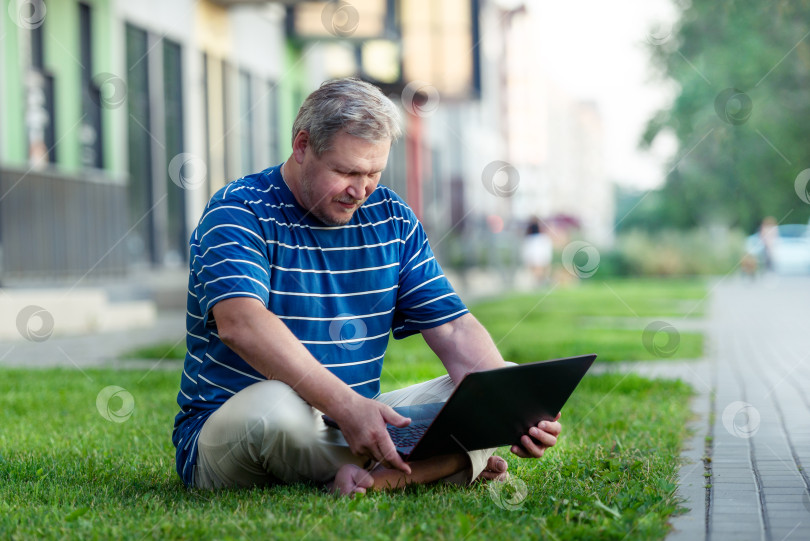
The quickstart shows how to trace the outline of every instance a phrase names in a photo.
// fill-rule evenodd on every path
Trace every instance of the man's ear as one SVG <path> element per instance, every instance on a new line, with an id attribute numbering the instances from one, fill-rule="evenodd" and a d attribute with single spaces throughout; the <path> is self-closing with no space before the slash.
<path id="1" fill-rule="evenodd" d="M 292 150 L 295 161 L 299 164 L 303 163 L 305 153 L 309 146 L 309 136 L 308 132 L 302 130 L 298 132 L 293 141 Z"/>

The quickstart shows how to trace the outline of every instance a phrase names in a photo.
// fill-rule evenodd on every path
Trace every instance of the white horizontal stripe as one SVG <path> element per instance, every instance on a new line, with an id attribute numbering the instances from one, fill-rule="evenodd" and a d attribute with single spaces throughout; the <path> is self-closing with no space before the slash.
<path id="1" fill-rule="evenodd" d="M 255 380 L 258 381 L 262 381 L 267 378 L 257 377 L 247 373 L 239 370 L 233 367 L 223 363 L 217 360 L 206 352 L 205 356 L 218 365 L 237 373 Z"/>
<path id="2" fill-rule="evenodd" d="M 231 245 L 239 245 L 239 243 L 235 241 L 231 241 L 223 243 L 217 245 L 208 247 L 203 254 L 199 254 L 194 256 L 192 263 L 198 258 L 205 258 L 209 251 L 218 248 Z M 190 246 L 199 248 L 202 247 L 198 244 L 193 244 Z"/>
<path id="3" fill-rule="evenodd" d="M 410 307 L 408 308 L 411 309 L 415 309 L 420 308 L 426 305 L 437 301 L 450 296 L 454 296 L 455 294 L 456 293 L 452 292 L 432 299 L 420 304 Z"/>
<path id="4" fill-rule="evenodd" d="M 194 355 L 189 351 L 187 351 L 188 355 L 192 358 L 196 360 L 198 363 L 202 364 L 203 362 L 200 358 Z"/>
<path id="5" fill-rule="evenodd" d="M 308 340 L 300 340 L 304 344 L 320 345 L 331 344 L 337 344 L 352 343 L 369 341 L 388 336 L 390 331 L 386 331 L 385 333 L 374 336 L 341 340 L 320 341 Z"/>
<path id="6" fill-rule="evenodd" d="M 203 265 L 197 272 L 202 272 L 204 269 L 216 266 L 227 262 L 242 263 L 248 264 L 258 268 L 266 275 L 268 275 L 267 270 L 260 265 L 254 262 L 247 260 L 235 259 L 225 258 L 213 263 L 207 265 Z"/>
<path id="7" fill-rule="evenodd" d="M 264 203 L 264 206 L 271 208 L 279 209 L 284 208 L 295 208 L 296 206 L 297 205 L 287 203 L 283 203 L 276 205 L 275 205 L 271 203 Z M 247 202 L 250 203 L 262 203 L 264 202 L 263 198 L 258 200 L 250 201 Z"/>
<path id="8" fill-rule="evenodd" d="M 200 220 L 202 222 L 211 214 L 217 211 L 227 209 L 233 209 L 241 211 L 252 215 L 253 213 L 248 209 L 242 206 L 230 205 L 220 205 L 204 213 Z"/>
<path id="9" fill-rule="evenodd" d="M 427 239 L 426 239 L 417 251 L 405 264 L 400 272 L 400 274 L 406 269 L 407 269 L 411 262 L 416 258 L 422 253 L 422 251 L 427 243 Z M 408 269 L 409 272 L 414 269 Z"/>
<path id="10" fill-rule="evenodd" d="M 422 261 L 418 264 L 414 266 L 411 270 L 414 270 L 429 262 L 430 261 L 435 259 L 435 257 L 431 257 Z"/>
<path id="11" fill-rule="evenodd" d="M 202 316 L 198 316 L 194 314 L 190 313 L 187 309 L 187 315 L 191 317 L 197 319 L 202 320 L 205 318 Z"/>
<path id="12" fill-rule="evenodd" d="M 373 294 L 390 291 L 399 287 L 399 285 L 395 285 L 388 288 L 350 293 L 328 294 L 322 294 L 299 292 L 289 292 L 273 290 L 269 290 L 271 294 L 308 297 L 343 297 Z"/>
<path id="13" fill-rule="evenodd" d="M 194 401 L 193 400 L 190 396 L 183 392 L 182 388 L 180 388 L 180 393 L 186 398 L 190 401 Z"/>
<path id="14" fill-rule="evenodd" d="M 265 239 L 255 232 L 245 227 L 239 225 L 228 223 L 217 225 L 207 230 L 205 234 L 204 233 L 200 239 L 200 242 L 209 234 L 218 229 L 223 228 L 232 228 L 241 230 L 246 232 L 256 237 L 259 241 L 264 242 Z"/>
<path id="15" fill-rule="evenodd" d="M 344 270 L 321 270 L 297 268 L 287 268 L 270 264 L 271 269 L 276 269 L 281 271 L 306 273 L 327 274 L 331 275 L 334 274 L 346 274 L 371 271 L 379 270 L 399 266 L 399 263 L 391 263 L 391 264 L 374 267 L 368 267 Z"/>
<path id="16" fill-rule="evenodd" d="M 336 247 L 326 248 L 318 246 L 311 246 L 289 245 L 279 241 L 271 240 L 264 241 L 268 244 L 274 244 L 284 248 L 306 250 L 321 251 L 325 252 L 332 251 L 361 250 L 365 249 L 381 247 L 395 243 L 405 243 L 405 241 L 400 239 L 396 239 L 389 241 L 375 244 L 340 247 Z"/>
<path id="17" fill-rule="evenodd" d="M 406 237 L 406 241 L 410 239 L 410 238 L 417 230 L 419 226 L 419 223 L 417 222 L 409 233 Z"/>
<path id="18" fill-rule="evenodd" d="M 200 394 L 198 394 L 199 398 L 203 401 L 208 402 L 208 400 Z"/>
<path id="19" fill-rule="evenodd" d="M 240 246 L 244 249 L 248 251 L 253 252 L 259 256 L 260 257 L 266 259 L 266 253 L 263 253 L 251 247 L 247 246 Z"/>
<path id="20" fill-rule="evenodd" d="M 233 394 L 237 394 L 235 392 L 227 388 L 217 384 L 209 380 L 203 376 L 199 374 L 199 378 L 204 381 L 216 387 L 226 391 L 233 395 Z"/>
<path id="21" fill-rule="evenodd" d="M 206 342 L 209 342 L 208 338 L 202 336 L 196 335 L 190 332 L 187 332 L 187 334 L 195 338 L 202 340 Z"/>
<path id="22" fill-rule="evenodd" d="M 271 184 L 265 189 L 261 189 L 255 186 L 246 185 L 242 185 L 237 187 L 232 190 L 232 192 L 243 190 L 248 190 L 262 193 L 266 193 L 272 190 L 277 190 L 281 188 Z M 243 178 L 233 182 L 245 179 L 242 177 Z M 227 188 L 226 191 L 227 194 Z"/>
<path id="23" fill-rule="evenodd" d="M 302 320 L 309 321 L 335 321 L 359 319 L 370 317 L 375 317 L 388 314 L 394 311 L 396 309 L 392 307 L 389 311 L 366 314 L 342 316 L 343 317 L 317 317 L 295 316 L 284 316 L 278 315 L 277 318 L 282 319 Z"/>
<path id="24" fill-rule="evenodd" d="M 366 360 L 354 362 L 347 363 L 329 364 L 322 365 L 327 368 L 340 367 L 357 366 L 355 365 L 365 364 L 377 361 L 383 358 L 385 355 L 381 355 L 374 358 Z"/>
<path id="25" fill-rule="evenodd" d="M 254 253 L 261 258 L 266 258 L 266 255 L 259 251 L 249 246 L 241 245 L 237 241 L 232 241 L 209 247 L 202 255 L 195 255 L 192 259 L 192 266 L 194 265 L 195 261 L 199 258 L 204 260 L 210 250 L 227 246 L 231 246 L 235 245 L 240 247 L 242 249 Z M 199 248 L 199 245 L 193 245 L 191 246 Z"/>
<path id="26" fill-rule="evenodd" d="M 368 208 L 389 202 L 400 206 L 408 209 L 407 205 L 398 200 L 389 197 L 373 203 L 367 203 L 363 208 Z"/>
<path id="27" fill-rule="evenodd" d="M 183 375 L 186 377 L 195 384 L 197 384 L 197 381 L 190 376 L 186 371 L 184 367 L 183 371 Z M 190 397 L 189 398 L 190 400 Z"/>
<path id="28" fill-rule="evenodd" d="M 264 283 L 257 279 L 247 275 L 228 275 L 226 276 L 221 276 L 217 278 L 205 282 L 206 286 L 225 279 L 240 278 L 246 279 L 256 283 L 264 289 L 269 292 L 269 289 Z"/>
<path id="29" fill-rule="evenodd" d="M 406 319 L 405 322 L 421 324 L 431 323 L 443 320 L 454 316 L 460 314 L 462 314 L 469 311 L 466 309 L 464 309 L 442 317 L 429 320 L 424 320 Z"/>
<path id="30" fill-rule="evenodd" d="M 231 292 L 225 293 L 214 298 L 208 302 L 207 306 L 211 307 L 210 306 L 216 302 L 224 298 L 234 297 L 241 296 L 248 296 L 253 297 L 257 299 L 264 304 L 265 300 L 253 293 L 245 292 L 239 291 L 241 292 Z"/>
<path id="31" fill-rule="evenodd" d="M 188 291 L 189 295 L 190 295 L 195 298 L 197 298 L 197 295 L 189 289 Z"/>
<path id="32" fill-rule="evenodd" d="M 424 282 L 416 286 L 410 290 L 399 297 L 399 301 L 400 300 L 411 294 L 413 292 L 431 282 L 441 278 L 445 276 L 442 274 Z"/>
<path id="33" fill-rule="evenodd" d="M 187 442 L 185 448 L 183 449 L 187 450 L 190 444 L 194 443 L 197 439 L 199 436 L 200 432 L 198 431 L 193 440 L 191 439 Z"/>
<path id="34" fill-rule="evenodd" d="M 349 385 L 347 386 L 351 387 L 354 387 L 370 383 L 381 380 L 379 379 L 381 378 L 376 378 L 365 381 Z"/>

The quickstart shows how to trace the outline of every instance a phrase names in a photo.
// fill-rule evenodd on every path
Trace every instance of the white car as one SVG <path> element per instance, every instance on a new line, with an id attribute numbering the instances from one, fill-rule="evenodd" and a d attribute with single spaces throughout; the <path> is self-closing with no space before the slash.
<path id="1" fill-rule="evenodd" d="M 800 224 L 787 224 L 777 226 L 778 234 L 773 250 L 772 259 L 772 270 L 779 274 L 810 274 L 810 229 L 808 225 Z M 756 233 L 748 237 L 746 243 L 746 252 L 756 258 L 762 270 L 766 270 L 764 246 L 760 236 Z"/>

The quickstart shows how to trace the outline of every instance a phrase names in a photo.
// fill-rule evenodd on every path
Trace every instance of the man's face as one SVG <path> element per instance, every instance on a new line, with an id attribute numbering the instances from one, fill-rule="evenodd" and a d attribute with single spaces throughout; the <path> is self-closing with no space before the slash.
<path id="1" fill-rule="evenodd" d="M 299 203 L 313 215 L 325 224 L 334 226 L 346 224 L 376 188 L 382 172 L 386 165 L 390 148 L 390 141 L 372 143 L 340 131 L 333 139 L 331 149 L 317 157 L 310 147 L 306 148 L 301 168 Z"/>

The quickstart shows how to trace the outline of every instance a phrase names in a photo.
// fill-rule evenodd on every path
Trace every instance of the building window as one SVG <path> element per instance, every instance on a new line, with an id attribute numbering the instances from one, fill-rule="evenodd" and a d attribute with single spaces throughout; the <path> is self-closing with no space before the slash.
<path id="1" fill-rule="evenodd" d="M 31 30 L 31 67 L 32 75 L 28 92 L 32 94 L 28 99 L 29 105 L 36 104 L 35 114 L 29 112 L 27 120 L 29 134 L 29 157 L 33 162 L 54 164 L 57 160 L 56 148 L 55 83 L 53 74 L 46 69 L 45 64 L 44 23 Z"/>
<path id="2" fill-rule="evenodd" d="M 149 212 L 153 204 L 152 168 L 153 164 L 152 145 L 150 135 L 151 130 L 149 89 L 148 48 L 148 36 L 146 32 L 131 25 L 126 25 L 126 47 L 127 85 L 129 177 L 129 191 L 130 223 L 136 224 L 131 234 L 127 237 L 129 257 L 134 262 L 146 263 L 154 259 L 154 242 L 152 222 L 153 213 Z"/>
<path id="3" fill-rule="evenodd" d="M 284 159 L 281 155 L 281 138 L 279 120 L 277 83 L 271 81 L 267 83 L 267 90 L 266 95 L 268 116 L 267 120 L 268 140 L 269 165 L 280 163 Z"/>
<path id="4" fill-rule="evenodd" d="M 163 43 L 163 92 L 165 99 L 165 140 L 166 164 L 170 164 L 174 157 L 184 152 L 185 146 L 183 128 L 184 124 L 182 71 L 182 50 L 180 44 L 164 38 Z M 167 251 L 165 261 L 170 264 L 175 264 L 186 260 L 188 236 L 186 225 L 186 216 L 185 191 L 167 175 L 166 179 L 168 209 L 167 224 Z"/>
<path id="5" fill-rule="evenodd" d="M 99 86 L 93 81 L 92 26 L 92 14 L 90 6 L 79 2 L 79 24 L 81 75 L 82 97 L 82 108 L 83 118 L 80 132 L 81 154 L 82 164 L 87 167 L 103 168 L 101 92 Z"/>

